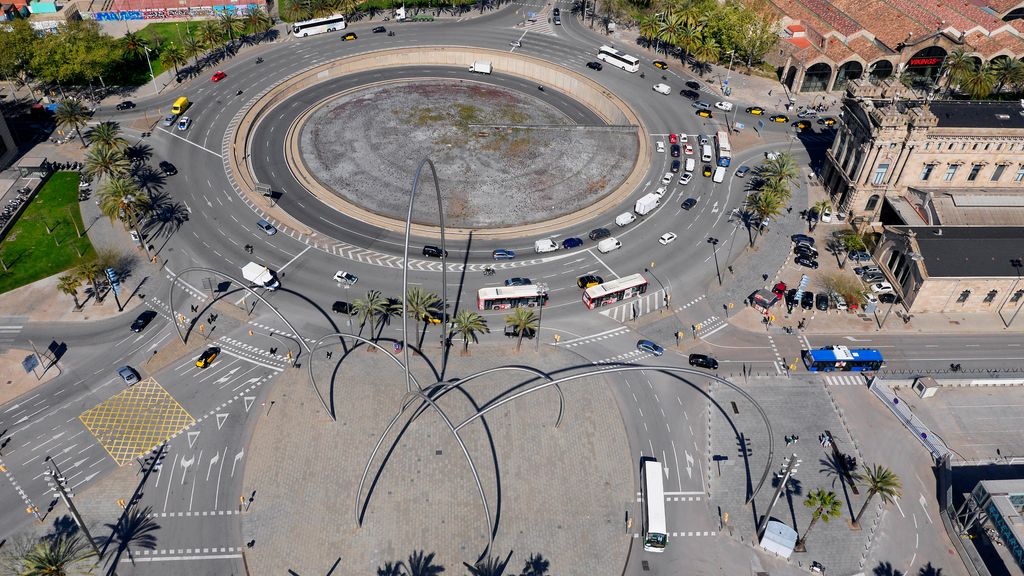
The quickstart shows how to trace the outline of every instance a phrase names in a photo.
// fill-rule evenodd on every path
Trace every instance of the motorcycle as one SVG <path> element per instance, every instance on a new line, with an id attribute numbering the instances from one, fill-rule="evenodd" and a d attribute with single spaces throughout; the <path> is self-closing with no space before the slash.
<path id="1" fill-rule="evenodd" d="M 387 34 L 387 36 L 394 36 L 397 34 L 393 31 L 388 31 Z"/>
<path id="2" fill-rule="evenodd" d="M 496 272 L 494 268 L 489 266 L 483 269 L 483 274 L 486 276 L 493 276 Z"/>
<path id="3" fill-rule="evenodd" d="M 255 64 L 260 64 L 264 62 L 263 58 L 259 57 L 257 57 L 255 62 L 257 63 Z"/>

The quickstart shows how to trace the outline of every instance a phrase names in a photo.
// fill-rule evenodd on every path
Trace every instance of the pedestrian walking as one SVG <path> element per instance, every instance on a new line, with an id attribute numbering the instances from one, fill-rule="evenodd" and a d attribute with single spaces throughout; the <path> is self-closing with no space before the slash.
<path id="1" fill-rule="evenodd" d="M 326 354 L 326 359 L 330 360 L 331 358 L 332 360 L 332 351 L 327 351 Z"/>
<path id="2" fill-rule="evenodd" d="M 762 274 L 763 281 L 767 281 L 769 276 L 769 274 L 765 273 Z"/>

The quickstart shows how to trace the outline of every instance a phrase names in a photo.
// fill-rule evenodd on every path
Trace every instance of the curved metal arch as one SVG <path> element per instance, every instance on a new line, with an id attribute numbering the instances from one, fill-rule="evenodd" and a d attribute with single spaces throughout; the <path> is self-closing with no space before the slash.
<path id="1" fill-rule="evenodd" d="M 403 343 L 407 390 L 411 392 L 411 374 L 409 369 L 408 322 L 407 310 L 409 247 L 410 241 L 412 212 L 422 170 L 425 165 L 429 166 L 433 180 L 438 206 L 441 242 L 442 284 L 442 301 L 441 305 L 442 325 L 442 340 L 441 375 L 446 374 L 447 352 L 446 348 L 447 322 L 443 321 L 446 313 L 447 297 L 447 264 L 444 216 L 442 201 L 436 169 L 432 161 L 428 158 L 424 158 L 419 164 L 414 175 L 409 201 L 405 226 L 402 290 Z"/>
<path id="2" fill-rule="evenodd" d="M 189 267 L 176 274 L 171 271 L 172 279 L 168 288 L 168 303 L 171 313 L 175 315 L 175 309 L 173 301 L 174 288 L 178 279 L 185 273 L 193 271 L 201 271 L 217 275 L 230 280 L 239 285 L 242 289 L 251 294 L 267 306 L 281 319 L 297 338 L 300 344 L 299 352 L 301 352 L 301 347 L 305 346 L 307 351 L 311 352 L 309 345 L 305 343 L 304 339 L 294 327 L 290 323 L 281 312 L 258 293 L 247 286 L 245 282 L 240 282 L 237 278 L 215 269 L 203 267 Z M 182 333 L 175 317 L 174 325 L 182 343 L 186 343 L 186 338 Z"/>
<path id="3" fill-rule="evenodd" d="M 311 356 L 321 345 L 327 338 L 342 337 L 348 337 L 367 344 L 383 352 L 389 357 L 401 368 L 405 369 L 408 375 L 407 367 L 395 355 L 377 343 L 357 335 L 346 333 L 337 332 L 325 335 L 315 341 L 310 351 Z M 312 361 L 307 363 L 308 367 L 307 372 L 310 383 L 317 395 L 326 411 L 333 421 L 336 421 L 336 417 L 327 405 L 319 391 L 312 370 Z M 410 373 L 409 376 L 416 384 L 417 388 L 423 390 L 414 377 Z"/>
<path id="4" fill-rule="evenodd" d="M 758 483 L 745 503 L 749 504 L 757 494 L 763 485 L 771 469 L 774 449 L 774 438 L 770 422 L 762 408 L 748 393 L 726 379 L 715 375 L 689 368 L 662 366 L 618 366 L 589 371 L 560 378 L 552 381 L 539 384 L 529 389 L 517 392 L 490 405 L 485 407 L 455 427 L 456 431 L 500 406 L 533 392 L 550 386 L 597 374 L 603 374 L 611 372 L 623 372 L 647 370 L 666 371 L 664 372 L 690 374 L 710 379 L 727 386 L 741 395 L 755 407 L 761 416 L 767 429 L 769 444 L 768 456 L 764 470 Z"/>
<path id="5" fill-rule="evenodd" d="M 544 378 L 549 382 L 553 381 L 550 375 L 544 372 L 531 367 L 523 366 L 501 366 L 488 369 L 472 374 L 467 377 L 454 382 L 446 383 L 442 391 L 438 394 L 438 398 L 452 389 L 459 387 L 463 384 L 479 377 L 483 376 L 496 372 L 510 370 L 525 371 Z M 559 397 L 559 410 L 555 425 L 555 429 L 559 427 L 564 413 L 564 395 L 560 386 L 556 384 L 554 385 Z"/>

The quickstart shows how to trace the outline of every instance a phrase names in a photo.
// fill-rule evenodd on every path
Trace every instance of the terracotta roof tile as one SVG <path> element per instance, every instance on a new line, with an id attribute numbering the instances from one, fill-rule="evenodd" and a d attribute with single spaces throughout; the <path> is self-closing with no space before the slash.
<path id="1" fill-rule="evenodd" d="M 824 51 L 825 55 L 833 61 L 833 62 L 840 63 L 851 57 L 854 53 L 846 44 L 834 39 L 830 39 Z"/>
<path id="2" fill-rule="evenodd" d="M 848 43 L 851 50 L 863 58 L 869 65 L 885 55 L 891 55 L 892 52 L 884 50 L 880 45 L 863 36 L 858 36 Z"/>
<path id="3" fill-rule="evenodd" d="M 796 0 L 770 0 L 772 4 L 781 15 L 786 16 L 793 20 L 799 21 L 805 27 L 811 29 L 817 29 L 819 35 L 828 33 L 832 30 L 831 26 L 812 12 L 808 10 Z"/>
<path id="4" fill-rule="evenodd" d="M 907 37 L 907 33 L 912 33 L 916 37 L 921 37 L 933 31 L 917 22 L 898 9 L 881 0 L 833 0 L 834 4 L 842 9 L 855 14 L 863 15 L 862 22 L 866 30 L 872 33 L 877 39 L 888 47 L 893 48 Z"/>
<path id="5" fill-rule="evenodd" d="M 1008 12 L 1021 4 L 1021 0 L 982 0 L 982 4 L 988 6 L 996 12 L 1000 14 Z"/>
<path id="6" fill-rule="evenodd" d="M 1001 33 L 994 37 L 990 37 L 979 32 L 973 32 L 965 36 L 965 42 L 986 59 L 990 58 L 1001 51 L 1008 50 L 1015 51 L 1013 45 L 1015 41 L 1019 50 L 1021 42 L 1014 35 L 1007 33 Z"/>
<path id="7" fill-rule="evenodd" d="M 812 44 L 807 38 L 803 37 L 797 37 L 793 38 L 786 38 L 785 41 L 790 43 L 799 48 L 806 48 L 812 46 Z"/>
<path id="8" fill-rule="evenodd" d="M 846 12 L 827 0 L 799 0 L 804 6 L 845 36 L 849 36 L 863 29 L 863 26 L 856 21 Z"/>

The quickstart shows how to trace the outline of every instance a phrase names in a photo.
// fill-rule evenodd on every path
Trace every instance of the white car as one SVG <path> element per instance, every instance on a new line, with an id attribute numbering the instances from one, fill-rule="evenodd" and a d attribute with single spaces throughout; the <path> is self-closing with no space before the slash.
<path id="1" fill-rule="evenodd" d="M 665 151 L 665 143 L 662 141 L 657 141 L 656 144 L 656 151 L 659 153 L 664 153 Z"/>
<path id="2" fill-rule="evenodd" d="M 829 223 L 832 219 L 832 212 L 830 208 L 826 208 L 819 216 L 819 220 L 824 223 Z"/>
<path id="3" fill-rule="evenodd" d="M 509 43 L 510 47 L 517 48 L 521 47 L 521 42 L 518 40 L 514 40 Z"/>
<path id="4" fill-rule="evenodd" d="M 769 151 L 770 152 L 765 152 L 765 155 L 766 159 L 770 160 L 774 160 L 778 158 L 779 154 L 775 152 Z"/>
<path id="5" fill-rule="evenodd" d="M 688 185 L 692 178 L 692 173 L 688 172 L 684 172 L 681 176 L 679 180 L 679 184 L 684 185 Z"/>
<path id="6" fill-rule="evenodd" d="M 692 145 L 688 144 L 686 144 L 684 148 L 684 153 L 687 155 L 692 155 L 694 154 L 694 150 Z"/>
<path id="7" fill-rule="evenodd" d="M 662 184 L 667 185 L 670 183 L 673 177 L 673 173 L 671 172 L 666 172 L 661 181 Z"/>
<path id="8" fill-rule="evenodd" d="M 625 226 L 635 221 L 636 217 L 632 212 L 625 212 L 616 217 L 615 224 L 620 227 Z"/>
<path id="9" fill-rule="evenodd" d="M 888 282 L 879 282 L 871 285 L 870 287 L 873 293 L 893 292 L 893 286 Z"/>
<path id="10" fill-rule="evenodd" d="M 655 194 L 659 196 L 659 197 L 663 197 L 667 192 L 667 187 L 663 186 L 656 189 Z"/>
<path id="11" fill-rule="evenodd" d="M 183 131 L 187 130 L 190 126 L 192 122 L 191 118 L 187 116 L 184 116 L 179 119 L 177 127 L 178 131 Z"/>
<path id="12" fill-rule="evenodd" d="M 659 244 L 666 245 L 674 241 L 678 236 L 674 233 L 669 232 L 662 235 L 659 239 Z"/>
<path id="13" fill-rule="evenodd" d="M 662 83 L 658 83 L 653 86 L 653 90 L 660 93 L 664 95 L 669 95 L 671 92 L 671 88 L 669 85 Z"/>
<path id="14" fill-rule="evenodd" d="M 336 283 L 343 284 L 353 285 L 357 283 L 358 277 L 350 273 L 342 271 L 337 271 L 333 278 Z"/>
<path id="15" fill-rule="evenodd" d="M 733 107 L 733 103 L 726 101 L 719 101 L 714 104 L 715 107 L 721 110 L 726 111 L 731 111 Z"/>

